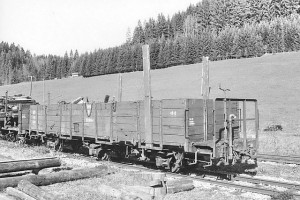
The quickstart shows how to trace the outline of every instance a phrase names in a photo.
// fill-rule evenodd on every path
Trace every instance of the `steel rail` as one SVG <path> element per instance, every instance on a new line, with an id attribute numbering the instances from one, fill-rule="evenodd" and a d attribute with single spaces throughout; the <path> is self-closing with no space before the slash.
<path id="1" fill-rule="evenodd" d="M 192 177 L 189 175 L 178 174 L 169 172 L 161 171 L 173 177 L 184 178 L 193 180 L 197 180 L 199 181 L 217 185 L 227 187 L 232 187 L 238 189 L 242 189 L 247 191 L 261 194 L 265 195 L 269 195 L 269 196 L 281 193 L 282 192 L 273 189 L 261 187 L 262 186 L 255 186 L 243 185 L 232 182 L 234 181 L 229 181 L 209 179 L 199 176 Z M 287 188 L 299 189 L 300 185 L 296 184 L 282 182 L 267 180 L 252 178 L 243 177 L 239 177 L 239 178 L 232 179 L 235 180 L 249 182 L 255 184 L 263 183 L 264 184 L 270 185 L 279 186 Z M 151 172 L 159 172 L 156 170 L 143 167 L 128 164 L 120 163 L 112 163 L 118 166 L 118 165 L 123 167 L 125 166 L 129 168 L 146 171 Z M 300 194 L 297 193 L 293 193 L 294 197 L 299 198 L 300 198 Z"/>
<path id="2" fill-rule="evenodd" d="M 300 165 L 300 156 L 282 156 L 278 155 L 264 154 L 258 154 L 258 156 L 257 157 L 259 161 L 269 161 L 279 163 L 281 163 L 296 164 Z"/>
<path id="3" fill-rule="evenodd" d="M 300 191 L 300 184 L 286 182 L 282 182 L 273 180 L 261 179 L 262 178 L 250 177 L 238 176 L 234 178 L 233 179 L 233 180 L 238 181 L 250 182 L 256 184 L 274 185 L 275 186 L 284 187 L 290 189 L 295 189 Z"/>

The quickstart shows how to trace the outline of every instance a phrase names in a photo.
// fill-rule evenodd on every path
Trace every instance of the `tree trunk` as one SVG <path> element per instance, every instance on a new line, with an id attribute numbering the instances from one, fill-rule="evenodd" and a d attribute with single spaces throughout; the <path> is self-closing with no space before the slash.
<path id="1" fill-rule="evenodd" d="M 12 172 L 29 170 L 40 169 L 51 167 L 57 167 L 61 165 L 60 159 L 55 157 L 53 158 L 34 159 L 28 160 L 20 160 L 10 161 L 0 162 L 0 173 L 7 173 Z"/>
<path id="2" fill-rule="evenodd" d="M 61 199 L 61 198 L 44 190 L 29 182 L 25 180 L 21 180 L 18 185 L 18 189 L 32 197 L 37 200 L 57 200 Z"/>
<path id="3" fill-rule="evenodd" d="M 103 175 L 108 173 L 107 171 L 107 167 L 105 166 L 97 166 L 99 167 L 92 168 L 88 168 L 71 170 L 52 173 L 41 175 L 27 175 L 19 177 L 1 178 L 0 181 L 0 190 L 5 188 L 8 187 L 16 187 L 21 180 L 26 180 L 37 186 L 54 184 L 55 183 L 71 181 L 79 179 L 83 179 L 86 178 L 103 176 Z"/>

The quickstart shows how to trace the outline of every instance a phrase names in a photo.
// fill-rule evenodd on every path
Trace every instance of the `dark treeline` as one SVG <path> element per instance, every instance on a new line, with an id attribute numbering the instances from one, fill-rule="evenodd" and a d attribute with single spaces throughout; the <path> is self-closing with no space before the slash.
<path id="1" fill-rule="evenodd" d="M 142 70 L 142 44 L 150 44 L 151 69 L 156 69 L 179 65 L 190 64 L 201 62 L 202 56 L 209 56 L 211 60 L 216 60 L 260 56 L 266 53 L 273 53 L 300 50 L 300 0 L 203 0 L 196 5 L 189 6 L 185 12 L 178 12 L 170 18 L 161 14 L 155 19 L 150 19 L 143 24 L 139 21 L 132 34 L 127 33 L 127 41 L 120 46 L 106 49 L 99 49 L 92 52 L 79 55 L 77 50 L 64 53 L 64 57 L 51 55 L 32 56 L 29 51 L 25 51 L 20 46 L 10 45 L 4 42 L 0 43 L 0 84 L 7 84 L 16 83 L 28 80 L 28 76 L 33 76 L 38 80 L 68 77 L 72 72 L 78 72 L 85 77 L 115 73 L 138 71 Z"/>

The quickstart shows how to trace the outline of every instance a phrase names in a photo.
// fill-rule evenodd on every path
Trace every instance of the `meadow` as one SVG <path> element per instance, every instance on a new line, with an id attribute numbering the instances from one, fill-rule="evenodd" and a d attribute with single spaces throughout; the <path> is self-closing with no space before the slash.
<path id="1" fill-rule="evenodd" d="M 211 91 L 210 98 L 224 97 L 224 93 L 218 89 L 220 83 L 223 88 L 231 89 L 227 93 L 227 97 L 238 98 L 253 98 L 258 99 L 258 103 L 260 115 L 260 129 L 262 130 L 270 124 L 280 124 L 283 128 L 283 132 L 261 132 L 261 151 L 285 154 L 299 154 L 300 132 L 300 52 L 287 52 L 289 53 L 267 54 L 261 57 L 242 59 L 236 59 L 210 62 L 210 81 Z M 99 76 L 87 78 L 79 77 L 45 81 L 45 97 L 43 94 L 43 81 L 33 82 L 32 97 L 37 100 L 40 104 L 47 103 L 47 94 L 49 91 L 51 103 L 56 103 L 62 100 L 69 102 L 81 96 L 88 97 L 90 101 L 103 101 L 106 94 L 107 95 L 118 97 L 118 74 Z M 151 71 L 152 95 L 154 99 L 197 98 L 201 98 L 201 64 L 192 64 Z M 131 101 L 143 99 L 143 72 L 130 72 L 122 75 L 123 79 L 122 84 L 122 101 Z M 30 83 L 27 82 L 18 84 L 3 86 L 0 87 L 0 95 L 5 95 L 5 90 L 9 91 L 9 95 L 20 94 L 29 95 L 30 91 Z M 294 147 L 292 152 L 283 152 L 274 148 L 274 144 L 281 147 L 288 146 L 287 142 Z M 283 140 L 280 136 L 285 136 Z"/>

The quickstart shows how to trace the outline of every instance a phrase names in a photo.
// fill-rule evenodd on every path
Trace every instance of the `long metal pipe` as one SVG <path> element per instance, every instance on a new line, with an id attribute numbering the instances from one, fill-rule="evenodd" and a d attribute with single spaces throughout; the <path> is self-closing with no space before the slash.
<path id="1" fill-rule="evenodd" d="M 233 139 L 232 124 L 234 118 L 235 120 L 236 116 L 234 114 L 230 114 L 229 119 L 229 144 L 228 142 L 229 146 L 229 159 L 232 159 L 233 157 Z"/>

